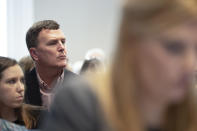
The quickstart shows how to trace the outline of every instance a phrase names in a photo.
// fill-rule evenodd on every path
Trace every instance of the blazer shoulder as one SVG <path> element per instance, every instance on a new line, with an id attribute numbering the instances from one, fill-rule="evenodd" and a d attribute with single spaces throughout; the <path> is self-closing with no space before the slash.
<path id="1" fill-rule="evenodd" d="M 36 72 L 35 68 L 33 68 L 30 72 L 26 73 L 25 72 L 25 77 L 26 81 L 27 79 L 31 79 L 32 81 L 32 78 L 37 79 Z"/>

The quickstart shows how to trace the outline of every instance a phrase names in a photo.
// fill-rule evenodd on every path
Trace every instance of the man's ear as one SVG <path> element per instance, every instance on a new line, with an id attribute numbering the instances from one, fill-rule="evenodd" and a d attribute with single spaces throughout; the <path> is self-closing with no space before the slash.
<path id="1" fill-rule="evenodd" d="M 33 60 L 36 61 L 38 60 L 38 56 L 37 49 L 33 47 L 29 49 L 30 54 Z"/>

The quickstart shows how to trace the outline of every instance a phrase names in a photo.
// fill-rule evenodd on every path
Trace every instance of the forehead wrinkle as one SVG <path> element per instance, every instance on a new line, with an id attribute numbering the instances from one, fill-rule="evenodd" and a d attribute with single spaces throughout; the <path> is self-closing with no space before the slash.
<path id="1" fill-rule="evenodd" d="M 53 30 L 45 29 L 41 31 L 39 35 L 38 40 L 40 42 L 44 41 L 57 40 L 65 39 L 66 41 L 66 39 L 63 32 L 59 29 L 57 30 Z M 40 35 L 43 34 L 45 35 Z"/>

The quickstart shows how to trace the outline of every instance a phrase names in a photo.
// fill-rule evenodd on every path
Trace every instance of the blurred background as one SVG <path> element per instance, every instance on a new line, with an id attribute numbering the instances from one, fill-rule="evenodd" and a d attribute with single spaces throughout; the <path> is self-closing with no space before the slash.
<path id="1" fill-rule="evenodd" d="M 27 48 L 26 49 L 25 36 L 26 32 L 31 25 L 35 22 L 41 20 L 48 19 L 52 19 L 57 21 L 61 25 L 60 29 L 61 28 L 65 34 L 67 40 L 66 44 L 68 52 L 69 59 L 71 63 L 79 60 L 83 60 L 86 52 L 92 48 L 99 48 L 103 49 L 107 57 L 111 55 L 115 44 L 120 16 L 120 0 L 0 0 L 0 18 L 1 16 L 0 25 L 0 56 L 7 56 L 18 60 L 24 56 L 29 55 Z"/>

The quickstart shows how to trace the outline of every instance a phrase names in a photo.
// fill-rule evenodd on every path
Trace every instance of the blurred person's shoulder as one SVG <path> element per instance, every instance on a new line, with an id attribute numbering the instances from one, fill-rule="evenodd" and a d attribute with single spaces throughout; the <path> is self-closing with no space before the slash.
<path id="1" fill-rule="evenodd" d="M 75 97 L 75 99 L 80 98 L 78 99 L 82 101 L 86 98 L 83 97 L 88 97 L 88 95 L 92 95 L 94 94 L 90 86 L 89 82 L 82 77 L 71 72 L 71 73 L 70 77 L 66 78 L 65 82 L 64 80 L 62 87 L 63 86 L 58 92 L 58 97 L 68 97 L 70 98 Z"/>
<path id="2" fill-rule="evenodd" d="M 74 79 L 78 77 L 79 77 L 79 75 L 75 73 L 70 70 L 66 69 L 64 69 L 64 79 L 67 80 L 68 79 L 69 80 Z"/>
<path id="3" fill-rule="evenodd" d="M 63 87 L 58 90 L 50 109 L 49 114 L 46 119 L 47 119 L 45 124 L 43 125 L 44 129 L 44 131 L 50 131 L 54 130 L 59 131 L 65 130 L 74 131 L 78 130 L 85 131 L 99 131 L 103 129 L 107 128 L 107 124 L 105 122 L 105 118 L 104 120 L 102 109 L 98 100 L 97 97 L 96 93 L 92 86 L 87 80 L 82 77 L 78 76 L 79 77 L 70 77 L 63 83 Z"/>

